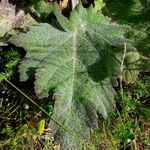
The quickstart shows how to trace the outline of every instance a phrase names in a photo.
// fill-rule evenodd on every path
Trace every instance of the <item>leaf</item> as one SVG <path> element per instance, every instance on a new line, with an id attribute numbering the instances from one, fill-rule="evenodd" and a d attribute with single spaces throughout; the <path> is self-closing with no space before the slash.
<path id="1" fill-rule="evenodd" d="M 126 24 L 132 26 L 132 30 L 131 34 L 133 39 L 134 37 L 135 45 L 141 54 L 142 52 L 144 55 L 149 55 L 150 45 L 149 38 L 150 40 L 150 26 L 149 19 L 150 5 L 150 1 L 148 0 L 118 0 L 106 0 L 106 4 L 107 10 L 111 15 L 113 18 L 113 19 Z"/>
<path id="2" fill-rule="evenodd" d="M 140 54 L 136 51 L 129 51 L 131 52 L 127 52 L 125 55 L 124 65 L 123 72 L 123 79 L 126 83 L 130 84 L 128 83 L 134 83 L 138 78 L 138 76 L 141 71 L 148 72 L 150 71 L 150 59 L 148 57 L 140 56 Z"/>
<path id="3" fill-rule="evenodd" d="M 126 55 L 124 63 L 123 78 L 124 81 L 128 83 L 134 83 L 137 79 L 140 72 L 139 67 L 138 67 L 140 63 L 140 55 L 139 53 L 135 51 L 130 51 L 132 52 L 127 52 Z"/>
<path id="4" fill-rule="evenodd" d="M 146 72 L 150 72 L 150 58 L 148 57 L 141 56 L 140 58 L 140 62 L 141 62 L 138 67 L 139 69 L 145 71 Z"/>
<path id="5" fill-rule="evenodd" d="M 94 11 L 98 11 L 102 9 L 105 5 L 105 3 L 103 3 L 103 0 L 95 0 L 94 5 L 95 3 L 94 10 Z"/>
<path id="6" fill-rule="evenodd" d="M 47 17 L 49 14 L 50 16 L 50 14 L 53 10 L 52 4 L 50 3 L 48 3 L 42 0 L 39 1 L 35 3 L 34 4 L 32 8 L 31 9 L 32 13 L 33 13 L 39 17 Z"/>
<path id="7" fill-rule="evenodd" d="M 116 60 L 115 52 L 111 51 L 111 46 L 119 47 L 123 45 L 123 42 L 128 42 L 128 40 L 124 38 L 123 34 L 126 27 L 110 23 L 110 18 L 103 16 L 101 12 L 96 13 L 90 9 L 85 9 L 80 6 L 75 9 L 72 14 L 70 20 L 68 20 L 60 14 L 59 10 L 55 11 L 58 20 L 62 27 L 61 29 L 45 23 L 30 27 L 28 32 L 20 34 L 11 38 L 9 41 L 17 46 L 22 47 L 27 51 L 26 55 L 20 66 L 19 73 L 20 71 L 20 81 L 26 81 L 29 77 L 29 75 L 34 75 L 35 71 L 35 89 L 36 93 L 40 98 L 49 96 L 49 91 L 54 91 L 55 104 L 52 118 L 60 123 L 61 125 L 56 124 L 52 119 L 49 126 L 54 130 L 55 141 L 61 143 L 62 149 L 77 149 L 79 150 L 84 148 L 83 140 L 90 138 L 90 129 L 98 126 L 98 113 L 102 114 L 105 119 L 109 112 L 115 108 L 114 96 L 115 94 L 114 90 L 111 85 L 110 80 L 115 70 Z"/>
<path id="8" fill-rule="evenodd" d="M 28 25 L 30 25 L 34 23 L 35 23 L 35 22 L 32 17 L 28 14 L 24 14 L 26 13 L 22 10 L 19 10 L 16 14 L 16 6 L 12 4 L 10 4 L 8 0 L 1 0 L 0 5 L 0 39 L 1 41 L 1 37 L 5 36 L 5 34 L 9 32 L 13 29 L 16 28 L 22 28 Z M 0 41 L 0 45 L 4 45 L 5 43 L 4 41 L 4 43 Z"/>
<path id="9" fill-rule="evenodd" d="M 45 119 L 40 120 L 37 124 L 37 134 L 38 132 L 41 136 L 43 134 L 45 126 Z"/>

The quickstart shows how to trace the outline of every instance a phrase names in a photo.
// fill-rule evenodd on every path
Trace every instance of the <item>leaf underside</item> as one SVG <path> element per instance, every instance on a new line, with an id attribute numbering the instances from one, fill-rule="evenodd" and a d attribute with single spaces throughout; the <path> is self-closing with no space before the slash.
<path id="1" fill-rule="evenodd" d="M 115 108 L 114 97 L 115 93 L 111 85 L 110 81 L 117 63 L 115 52 L 111 51 L 111 47 L 118 47 L 122 46 L 124 42 L 128 42 L 128 40 L 123 37 L 125 27 L 110 23 L 110 19 L 102 15 L 101 12 L 93 12 L 92 9 L 87 10 L 81 7 L 77 7 L 71 16 L 70 20 L 68 20 L 59 14 L 59 11 L 55 12 L 58 20 L 64 30 L 60 30 L 48 24 L 43 23 L 30 27 L 28 33 L 22 33 L 11 38 L 9 41 L 17 46 L 22 47 L 27 51 L 26 55 L 20 66 L 19 72 L 21 81 L 26 81 L 30 75 L 35 74 L 35 90 L 39 98 L 48 97 L 50 90 L 53 90 L 54 94 L 55 102 L 54 110 L 52 118 L 56 120 L 71 132 L 72 132 L 73 136 L 67 131 L 51 120 L 49 125 L 53 129 L 56 142 L 61 143 L 62 149 L 83 149 L 83 139 L 88 139 L 90 135 L 90 129 L 98 126 L 98 113 L 102 114 L 105 119 L 109 112 Z"/>

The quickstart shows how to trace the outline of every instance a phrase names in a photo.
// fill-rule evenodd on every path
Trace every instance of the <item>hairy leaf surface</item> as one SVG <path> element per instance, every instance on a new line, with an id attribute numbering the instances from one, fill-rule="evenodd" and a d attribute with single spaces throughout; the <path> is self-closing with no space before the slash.
<path id="1" fill-rule="evenodd" d="M 59 11 L 55 11 L 58 21 L 62 27 L 60 30 L 60 26 L 56 28 L 48 24 L 40 24 L 30 27 L 28 33 L 22 33 L 16 36 L 12 37 L 10 41 L 16 45 L 25 49 L 27 53 L 20 66 L 20 77 L 21 81 L 26 81 L 30 75 L 35 74 L 35 91 L 40 98 L 44 97 L 48 97 L 50 89 L 54 92 L 55 103 L 54 110 L 52 117 L 64 126 L 65 129 L 52 121 L 50 123 L 50 127 L 54 130 L 55 139 L 61 143 L 63 149 L 79 149 L 77 150 L 83 149 L 83 144 L 81 139 L 87 139 L 90 135 L 90 128 L 95 128 L 98 124 L 97 117 L 98 119 L 97 113 L 102 114 L 106 119 L 108 112 L 114 109 L 115 105 L 114 100 L 114 91 L 111 85 L 110 80 L 115 70 L 116 63 L 116 54 L 109 48 L 114 47 L 120 47 L 125 42 L 129 42 L 123 36 L 125 27 L 110 23 L 110 19 L 102 15 L 101 12 L 96 13 L 90 9 L 88 10 L 78 6 L 72 14 L 70 20 L 67 19 L 60 15 Z M 67 128 L 72 134 L 65 130 Z"/>
<path id="2" fill-rule="evenodd" d="M 124 64 L 123 75 L 122 73 L 123 77 L 123 80 L 128 83 L 134 83 L 138 77 L 140 70 L 138 70 L 138 66 L 140 63 L 140 56 L 138 52 L 134 51 L 126 53 L 125 60 L 124 59 Z"/>

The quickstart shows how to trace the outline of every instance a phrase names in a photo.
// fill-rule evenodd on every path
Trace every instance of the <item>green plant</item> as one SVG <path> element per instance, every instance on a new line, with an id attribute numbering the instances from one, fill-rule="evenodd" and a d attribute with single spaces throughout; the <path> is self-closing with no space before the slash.
<path id="1" fill-rule="evenodd" d="M 5 54 L 2 55 L 4 56 L 2 64 L 3 66 L 3 72 L 0 73 L 0 82 L 1 82 L 6 79 L 11 79 L 11 77 L 15 74 L 17 67 L 18 64 L 21 59 L 21 56 L 18 51 L 11 49 L 12 50 L 7 50 L 7 51 L 3 49 L 1 49 L 1 52 Z"/>
<path id="2" fill-rule="evenodd" d="M 129 35 L 132 38 L 134 38 L 135 44 L 135 45 L 140 53 L 141 54 L 145 56 L 148 56 L 149 54 L 150 44 L 149 46 L 150 30 L 149 17 L 150 5 L 150 1 L 148 0 L 119 0 L 121 1 L 115 0 L 113 1 L 109 0 L 105 0 L 106 4 L 105 10 L 106 9 L 108 14 L 110 14 L 114 21 L 115 20 L 121 22 L 119 23 L 127 24 L 133 27 Z"/>
<path id="3" fill-rule="evenodd" d="M 127 85 L 126 89 L 124 85 L 123 93 L 119 89 L 117 102 L 118 106 L 116 111 L 110 114 L 108 118 L 105 123 L 106 132 L 108 141 L 114 141 L 113 146 L 117 146 L 118 148 L 117 149 L 125 148 L 129 147 L 132 149 L 136 149 L 140 148 L 140 145 L 143 145 L 143 147 L 149 149 L 149 142 L 148 138 L 149 128 L 149 109 L 150 105 L 149 100 L 149 88 L 150 86 L 149 81 L 149 77 L 145 76 L 140 76 L 138 80 L 133 84 Z M 144 129 L 146 125 L 148 129 Z M 108 145 L 107 143 L 106 146 Z"/>
<path id="4" fill-rule="evenodd" d="M 94 12 L 91 7 L 87 10 L 80 6 L 74 10 L 69 20 L 61 15 L 58 8 L 55 8 L 55 14 L 60 25 L 55 27 L 48 24 L 39 24 L 36 26 L 29 27 L 29 32 L 20 34 L 12 37 L 9 41 L 17 46 L 22 47 L 27 51 L 27 53 L 19 68 L 20 76 L 21 81 L 25 81 L 36 72 L 35 77 L 36 78 L 35 85 L 35 91 L 40 98 L 47 97 L 50 90 L 54 91 L 55 103 L 52 118 L 59 121 L 62 125 L 73 133 L 74 137 L 67 132 L 61 127 L 56 124 L 55 122 L 51 121 L 50 126 L 56 133 L 60 135 L 61 143 L 64 148 L 74 149 L 76 146 L 79 150 L 83 145 L 82 143 L 84 138 L 88 138 L 89 134 L 91 128 L 97 127 L 97 112 L 101 113 L 106 119 L 108 112 L 114 109 L 115 105 L 114 100 L 114 92 L 112 87 L 110 81 L 116 69 L 111 67 L 115 65 L 118 66 L 115 52 L 111 51 L 111 46 L 119 47 L 123 48 L 124 42 L 130 42 L 123 35 L 127 27 L 111 23 L 108 17 L 103 16 L 101 12 Z"/>

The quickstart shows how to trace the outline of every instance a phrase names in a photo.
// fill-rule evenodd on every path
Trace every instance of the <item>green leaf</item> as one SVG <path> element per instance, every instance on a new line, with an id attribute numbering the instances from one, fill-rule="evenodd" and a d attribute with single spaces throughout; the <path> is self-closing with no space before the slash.
<path id="1" fill-rule="evenodd" d="M 37 133 L 41 135 L 43 134 L 45 126 L 45 119 L 41 119 L 37 124 Z"/>
<path id="2" fill-rule="evenodd" d="M 97 113 L 101 113 L 105 119 L 109 112 L 115 108 L 114 96 L 115 94 L 114 90 L 111 85 L 110 80 L 115 70 L 116 63 L 116 56 L 115 52 L 111 50 L 112 46 L 118 47 L 122 46 L 124 42 L 128 42 L 128 40 L 123 37 L 125 27 L 110 23 L 110 19 L 102 15 L 101 12 L 97 13 L 90 9 L 88 10 L 81 7 L 77 7 L 71 16 L 70 20 L 68 20 L 59 13 L 59 11 L 55 11 L 58 20 L 62 27 L 61 30 L 45 23 L 30 27 L 28 32 L 20 34 L 11 38 L 9 41 L 17 46 L 22 47 L 27 51 L 26 55 L 20 66 L 19 72 L 21 81 L 25 81 L 30 77 L 27 75 L 33 75 L 35 70 L 35 89 L 36 93 L 40 98 L 49 96 L 49 90 L 54 92 L 55 103 L 52 118 L 56 120 L 65 127 L 63 128 L 51 120 L 50 125 L 54 132 L 56 142 L 61 143 L 63 149 L 79 149 L 77 150 L 83 149 L 83 139 L 88 139 L 90 136 L 90 129 L 98 126 Z M 64 128 L 70 131 L 74 136 L 67 132 Z"/>
<path id="3" fill-rule="evenodd" d="M 13 78 L 13 74 L 14 76 L 16 72 L 15 69 L 16 69 L 19 62 L 21 58 L 20 54 L 15 50 L 13 50 L 13 49 L 9 51 L 4 53 L 4 51 L 1 47 L 0 50 L 0 51 L 4 56 L 3 58 L 5 59 L 1 62 L 3 62 L 2 65 L 3 63 L 3 68 L 4 72 L 1 72 L 0 75 L 0 82 L 1 82 L 6 79 L 11 79 L 12 76 Z"/>
<path id="4" fill-rule="evenodd" d="M 53 11 L 53 7 L 52 4 L 49 3 L 42 0 L 39 1 L 35 3 L 34 4 L 31 10 L 31 11 L 37 15 L 39 17 L 46 17 Z"/>
<path id="5" fill-rule="evenodd" d="M 150 72 L 150 58 L 148 57 L 141 56 L 140 58 L 140 62 L 141 62 L 138 67 L 142 70 L 146 72 Z"/>
<path id="6" fill-rule="evenodd" d="M 126 83 L 130 84 L 128 83 L 134 83 L 138 78 L 138 74 L 139 76 L 140 71 L 149 72 L 150 70 L 150 59 L 148 57 L 140 56 L 140 54 L 136 51 L 129 51 L 131 52 L 126 52 L 125 56 L 124 65 L 123 71 L 122 73 L 123 79 Z"/>
<path id="7" fill-rule="evenodd" d="M 105 0 L 106 2 L 107 11 L 110 13 L 113 18 L 113 19 L 125 24 L 133 27 L 131 35 L 135 42 L 135 44 L 141 55 L 141 52 L 144 56 L 149 55 L 150 45 L 149 38 L 150 40 L 150 25 L 149 21 L 150 7 L 150 1 L 148 0 L 109 0 Z"/>
<path id="8" fill-rule="evenodd" d="M 127 52 L 126 55 L 124 63 L 123 78 L 124 81 L 128 83 L 134 83 L 137 79 L 140 72 L 140 70 L 138 66 L 139 66 L 140 62 L 140 55 L 139 53 L 135 51 L 130 51 L 132 52 Z"/>
<path id="9" fill-rule="evenodd" d="M 105 5 L 105 3 L 103 3 L 103 0 L 95 0 L 94 2 L 95 6 L 94 7 L 94 11 L 98 11 L 102 9 Z"/>

